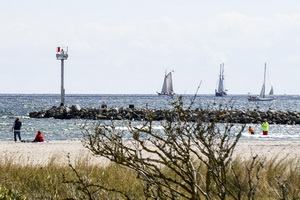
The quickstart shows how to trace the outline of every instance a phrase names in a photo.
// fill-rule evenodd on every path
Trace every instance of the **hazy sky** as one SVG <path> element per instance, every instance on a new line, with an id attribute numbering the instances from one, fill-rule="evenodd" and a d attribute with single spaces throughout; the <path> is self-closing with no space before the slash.
<path id="1" fill-rule="evenodd" d="M 265 62 L 276 94 L 300 94 L 300 1 L 295 0 L 185 0 L 75 0 L 16 0 L 1 2 L 0 13 L 0 81 L 0 93 L 60 93 L 60 61 L 56 60 L 56 46 L 69 46 L 69 57 L 65 64 L 65 88 L 67 94 L 153 94 L 161 90 L 165 71 L 174 70 L 173 79 L 175 93 L 182 94 L 194 94 L 200 81 L 203 80 L 199 94 L 213 94 L 216 87 L 220 64 L 225 63 L 225 84 L 229 94 L 259 94 L 262 85 L 264 64 Z"/>

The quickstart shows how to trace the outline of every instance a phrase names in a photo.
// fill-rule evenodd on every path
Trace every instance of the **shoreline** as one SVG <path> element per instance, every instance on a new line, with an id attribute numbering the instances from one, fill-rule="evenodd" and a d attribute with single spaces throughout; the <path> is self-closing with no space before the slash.
<path id="1" fill-rule="evenodd" d="M 27 165 L 41 165 L 41 166 L 53 163 L 54 164 L 68 165 L 69 162 L 68 155 L 72 164 L 83 161 L 93 165 L 94 164 L 105 166 L 110 162 L 106 159 L 91 155 L 93 154 L 88 149 L 84 147 L 81 141 L 48 141 L 41 143 L 26 143 L 10 141 L 0 141 L 0 162 L 10 162 L 14 164 Z M 290 141 L 286 140 L 280 141 L 252 141 L 239 141 L 233 153 L 233 157 L 239 157 L 242 159 L 248 160 L 257 154 L 261 159 L 266 158 L 267 160 L 274 159 L 300 159 L 300 141 Z"/>

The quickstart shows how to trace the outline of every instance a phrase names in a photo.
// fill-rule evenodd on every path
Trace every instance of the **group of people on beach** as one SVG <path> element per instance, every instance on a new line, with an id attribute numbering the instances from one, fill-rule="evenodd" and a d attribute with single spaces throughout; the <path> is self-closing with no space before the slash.
<path id="1" fill-rule="evenodd" d="M 263 133 L 263 135 L 268 135 L 269 127 L 269 123 L 265 120 L 261 125 Z M 253 136 L 255 133 L 254 129 L 250 126 L 249 127 L 249 134 L 250 132 Z"/>
<path id="2" fill-rule="evenodd" d="M 16 143 L 18 138 L 20 140 L 18 141 L 24 142 L 26 141 L 22 140 L 21 139 L 21 131 L 22 123 L 18 117 L 17 117 L 14 122 L 12 128 L 12 130 L 14 134 L 14 140 Z M 44 139 L 41 131 L 38 131 L 38 132 L 35 137 L 35 139 L 31 142 L 44 142 Z"/>
<path id="3" fill-rule="evenodd" d="M 23 142 L 25 140 L 21 140 L 21 132 L 22 123 L 18 117 L 17 117 L 13 124 L 12 131 L 13 129 L 14 135 L 14 141 L 17 142 L 17 136 L 20 142 L 21 141 Z M 263 133 L 263 135 L 268 135 L 269 125 L 267 121 L 265 120 L 261 125 Z M 35 139 L 31 142 L 44 142 L 44 139 L 41 131 L 38 131 L 38 132 L 35 137 Z M 253 136 L 255 133 L 254 129 L 250 126 L 249 127 L 249 134 L 250 132 Z"/>

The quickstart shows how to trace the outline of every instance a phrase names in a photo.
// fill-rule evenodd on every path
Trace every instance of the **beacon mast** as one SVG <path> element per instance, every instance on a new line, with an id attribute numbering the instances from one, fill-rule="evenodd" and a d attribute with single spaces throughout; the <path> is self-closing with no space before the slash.
<path id="1" fill-rule="evenodd" d="M 56 56 L 57 60 L 61 60 L 61 101 L 60 106 L 64 106 L 65 104 L 65 97 L 64 80 L 64 60 L 67 60 L 68 56 L 68 47 L 57 47 L 57 51 Z"/>

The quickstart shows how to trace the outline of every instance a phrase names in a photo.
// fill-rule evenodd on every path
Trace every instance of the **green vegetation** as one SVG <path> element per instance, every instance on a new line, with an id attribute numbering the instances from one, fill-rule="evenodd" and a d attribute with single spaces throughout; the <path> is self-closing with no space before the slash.
<path id="1" fill-rule="evenodd" d="M 120 195 L 116 192 L 111 192 L 107 190 L 101 189 L 97 186 L 102 185 L 106 187 L 116 188 L 111 191 L 120 190 L 130 194 L 132 199 L 138 199 L 138 196 L 142 196 L 142 189 L 140 186 L 140 181 L 136 179 L 136 175 L 131 171 L 113 165 L 106 167 L 95 166 L 87 165 L 88 161 L 83 158 L 75 164 L 76 174 L 70 166 L 63 166 L 58 163 L 52 162 L 45 166 L 37 166 L 30 164 L 26 165 L 14 164 L 12 160 L 7 160 L 4 162 L 0 163 L 0 200 L 5 199 L 83 199 L 87 199 L 88 196 L 84 189 L 81 185 L 74 183 L 67 183 L 71 180 L 77 180 L 79 174 L 85 181 L 84 182 L 89 185 L 89 193 L 91 193 L 93 199 L 103 199 L 107 198 L 114 199 L 118 199 Z"/>
<path id="2" fill-rule="evenodd" d="M 70 166 L 63 166 L 52 163 L 46 166 L 40 167 L 30 165 L 16 165 L 9 161 L 0 164 L 0 200 L 5 200 L 14 199 L 18 200 L 31 199 L 145 199 L 142 181 L 138 177 L 136 173 L 131 170 L 125 168 L 114 164 L 103 168 L 98 166 L 87 166 L 84 159 L 74 166 L 76 174 Z M 225 199 L 300 199 L 300 169 L 299 160 L 278 160 L 280 161 L 271 160 L 267 161 L 256 158 L 246 161 L 242 161 L 237 158 L 233 160 L 230 168 L 237 169 L 234 171 L 229 169 L 227 178 L 232 185 L 228 186 L 236 198 L 229 196 Z M 213 199 L 219 199 L 216 192 Z M 76 173 L 82 178 L 80 182 Z M 127 196 L 123 195 L 115 191 L 120 191 Z M 169 173 L 166 168 L 166 173 Z"/>

